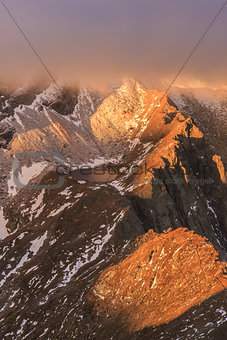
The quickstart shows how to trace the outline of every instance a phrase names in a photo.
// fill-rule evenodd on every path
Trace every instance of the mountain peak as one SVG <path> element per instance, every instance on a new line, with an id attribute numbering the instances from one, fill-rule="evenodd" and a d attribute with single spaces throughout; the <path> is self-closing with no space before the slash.
<path id="1" fill-rule="evenodd" d="M 136 80 L 132 78 L 126 78 L 128 79 L 124 79 L 122 84 L 117 91 L 120 93 L 123 92 L 130 94 L 132 94 L 132 96 L 135 92 L 142 91 L 146 91 L 142 85 Z"/>
<path id="2" fill-rule="evenodd" d="M 118 143 L 133 140 L 136 138 L 140 138 L 142 133 L 148 126 L 150 117 L 155 110 L 158 115 L 164 110 L 175 111 L 175 107 L 171 107 L 168 102 L 167 96 L 162 92 L 155 90 L 146 90 L 140 83 L 133 79 L 127 79 L 118 90 L 107 98 L 106 98 L 95 113 L 91 118 L 91 125 L 93 132 L 100 144 L 106 145 L 111 142 Z"/>

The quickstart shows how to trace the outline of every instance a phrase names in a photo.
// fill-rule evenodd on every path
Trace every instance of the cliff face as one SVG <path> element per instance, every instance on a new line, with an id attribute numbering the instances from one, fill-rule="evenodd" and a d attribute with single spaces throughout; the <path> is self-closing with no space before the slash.
<path id="1" fill-rule="evenodd" d="M 105 320 L 111 319 L 113 323 L 113 327 L 116 327 L 118 322 L 125 325 L 130 333 L 149 327 L 156 326 L 170 321 L 178 317 L 186 311 L 213 295 L 227 288 L 227 277 L 224 273 L 225 263 L 218 262 L 218 254 L 214 249 L 212 245 L 203 238 L 185 229 L 180 229 L 173 231 L 170 228 L 166 233 L 159 235 L 151 231 L 140 239 L 138 249 L 126 259 L 115 266 L 109 268 L 103 272 L 88 297 L 89 301 L 93 304 L 95 311 Z"/>
<path id="2" fill-rule="evenodd" d="M 226 172 L 223 164 L 221 160 L 221 157 L 217 155 L 215 155 L 213 156 L 213 160 L 217 165 L 217 166 L 220 176 L 221 181 L 225 184 L 227 184 L 227 172 Z"/>
<path id="3" fill-rule="evenodd" d="M 189 89 L 179 88 L 173 88 L 171 91 L 170 96 L 180 110 L 194 119 L 197 125 L 201 130 L 203 132 L 211 147 L 213 152 L 221 156 L 225 167 L 227 167 L 227 98 L 227 93 L 226 89 L 212 90 L 214 89 L 200 88 Z"/>
<path id="4" fill-rule="evenodd" d="M 221 160 L 211 153 L 203 137 L 199 134 L 194 126 L 185 124 L 181 133 L 172 136 L 168 135 L 158 142 L 145 158 L 141 165 L 143 169 L 148 169 L 147 173 L 143 170 L 141 174 L 139 173 L 132 175 L 133 179 L 128 180 L 134 183 L 127 195 L 131 200 L 138 214 L 144 223 L 144 227 L 148 229 L 151 224 L 156 232 L 162 231 L 170 226 L 175 228 L 185 226 L 208 238 L 214 244 L 217 249 L 221 244 L 223 248 L 227 248 L 226 237 L 227 210 L 225 174 Z M 192 133 L 187 134 L 187 127 L 189 126 Z"/>

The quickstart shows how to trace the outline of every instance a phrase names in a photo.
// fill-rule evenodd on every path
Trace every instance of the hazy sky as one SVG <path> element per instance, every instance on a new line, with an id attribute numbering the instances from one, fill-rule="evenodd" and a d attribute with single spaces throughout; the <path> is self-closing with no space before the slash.
<path id="1" fill-rule="evenodd" d="M 100 79 L 105 77 L 111 80 L 113 76 L 131 75 L 151 80 L 170 81 L 174 76 L 225 0 L 55 0 L 3 0 L 34 46 L 54 77 L 72 81 L 85 78 Z M 217 87 L 227 85 L 227 5 L 178 80 L 177 85 L 207 85 Z M 27 81 L 34 77 L 45 78 L 46 74 L 0 2 L 0 79 Z"/>

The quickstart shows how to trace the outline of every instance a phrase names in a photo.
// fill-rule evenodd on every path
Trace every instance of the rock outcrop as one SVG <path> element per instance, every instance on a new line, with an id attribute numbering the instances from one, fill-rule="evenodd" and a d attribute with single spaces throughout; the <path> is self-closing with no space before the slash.
<path id="1" fill-rule="evenodd" d="M 213 158 L 213 160 L 217 165 L 218 170 L 220 175 L 221 181 L 225 184 L 227 184 L 227 172 L 226 172 L 220 156 L 216 155 L 214 155 Z"/>
<path id="2" fill-rule="evenodd" d="M 149 327 L 156 326 L 166 323 L 178 317 L 192 307 L 199 304 L 214 294 L 216 294 L 227 288 L 227 277 L 224 273 L 226 264 L 218 262 L 218 254 L 207 240 L 193 233 L 181 228 L 175 231 L 169 230 L 165 233 L 160 235 L 150 231 L 140 239 L 138 249 L 126 259 L 117 265 L 109 268 L 101 274 L 99 279 L 90 293 L 88 299 L 92 303 L 96 313 L 104 320 L 112 319 L 115 328 L 117 323 L 123 324 L 130 334 L 131 333 Z"/>

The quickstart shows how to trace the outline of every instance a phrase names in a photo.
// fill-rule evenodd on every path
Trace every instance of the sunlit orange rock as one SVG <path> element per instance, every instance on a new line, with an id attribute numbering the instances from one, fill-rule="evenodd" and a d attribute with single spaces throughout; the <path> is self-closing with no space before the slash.
<path id="1" fill-rule="evenodd" d="M 28 132 L 21 133 L 13 140 L 12 145 L 12 149 L 15 154 L 22 152 L 26 152 L 37 151 L 43 150 L 44 147 L 50 147 L 50 140 L 55 140 L 56 145 L 60 146 L 64 143 L 69 144 L 71 140 L 71 138 L 65 129 L 58 123 L 53 124 L 49 125 L 42 129 L 35 129 L 27 131 Z"/>
<path id="2" fill-rule="evenodd" d="M 151 230 L 139 239 L 138 245 L 138 249 L 126 259 L 117 265 L 111 267 L 103 272 L 92 290 L 89 294 L 88 299 L 93 305 L 96 312 L 106 317 L 116 318 L 125 324 L 125 325 L 131 333 L 141 329 L 166 323 L 176 318 L 189 309 L 205 300 L 209 297 L 223 290 L 227 287 L 227 278 L 224 273 L 226 263 L 221 263 L 218 259 L 218 254 L 210 243 L 204 238 L 186 229 L 181 228 L 173 231 L 170 228 L 165 234 L 157 234 Z"/>
<path id="3" fill-rule="evenodd" d="M 217 166 L 220 176 L 220 178 L 223 183 L 227 183 L 227 173 L 225 171 L 224 166 L 222 162 L 221 157 L 217 155 L 215 155 L 213 156 L 213 160 L 217 165 Z"/>

